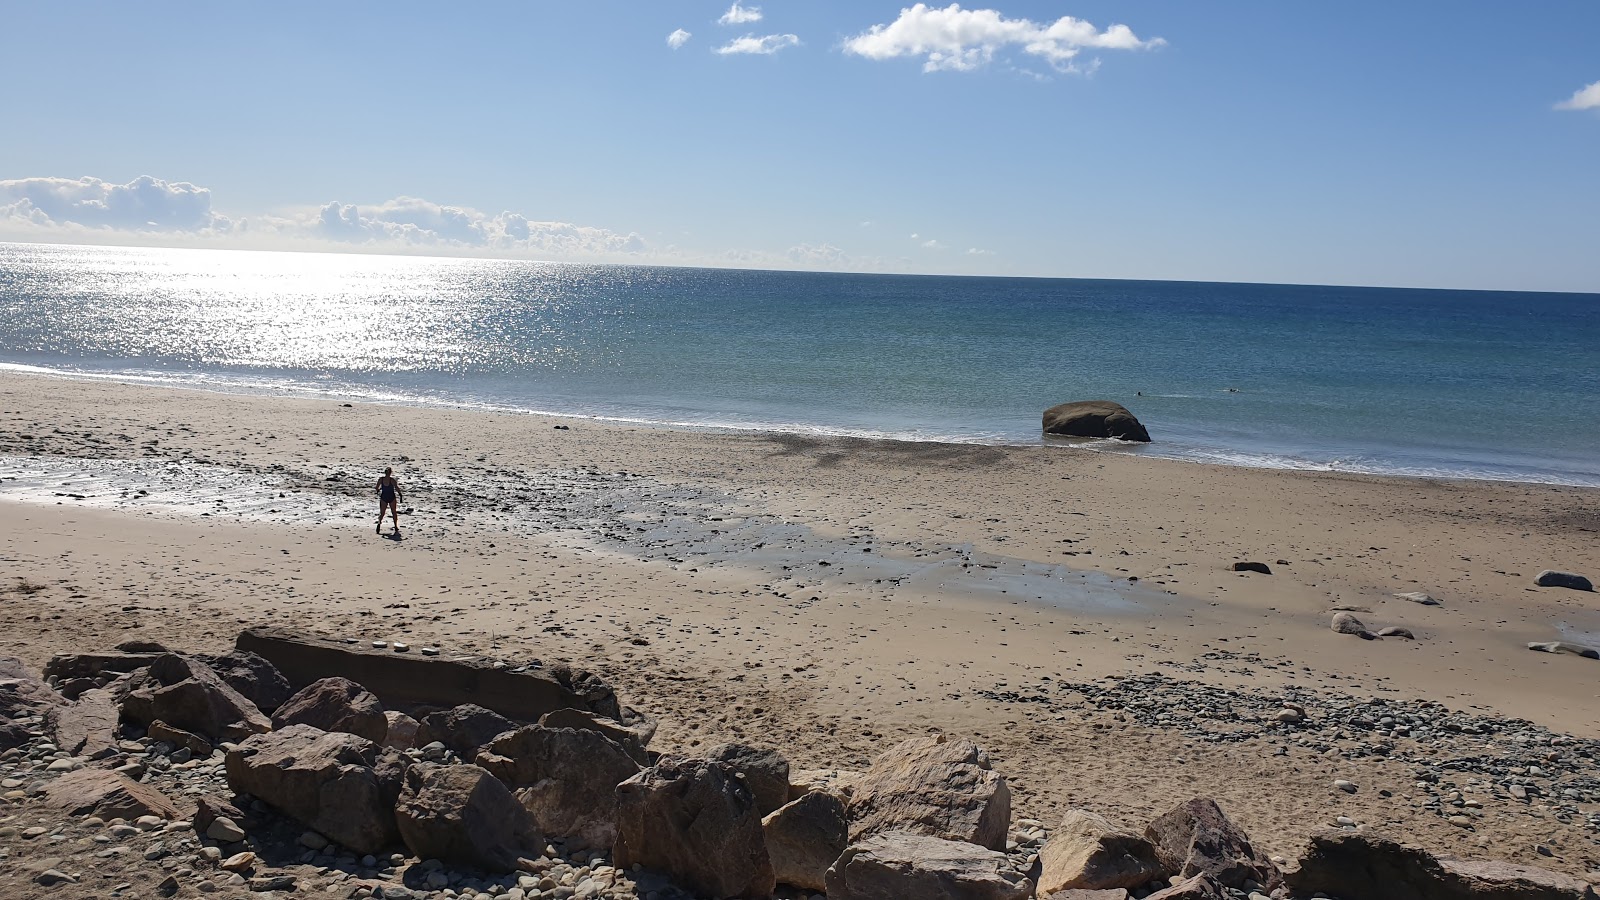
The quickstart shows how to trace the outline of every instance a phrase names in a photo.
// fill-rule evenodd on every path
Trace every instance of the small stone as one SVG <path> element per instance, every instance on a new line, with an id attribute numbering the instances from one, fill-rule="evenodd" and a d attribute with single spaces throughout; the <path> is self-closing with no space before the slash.
<path id="1" fill-rule="evenodd" d="M 196 890 L 205 893 L 212 893 L 218 890 L 217 884 L 210 880 L 203 880 L 195 885 Z"/>
<path id="2" fill-rule="evenodd" d="M 241 841 L 245 838 L 246 832 L 231 819 L 226 817 L 217 817 L 207 828 L 206 835 L 214 840 L 226 843 Z"/>
<path id="3" fill-rule="evenodd" d="M 399 653 L 403 653 L 408 652 L 410 648 L 407 644 L 399 642 L 392 643 L 392 651 Z"/>
<path id="4" fill-rule="evenodd" d="M 134 820 L 133 825 L 143 831 L 150 831 L 162 828 L 166 825 L 166 820 L 158 816 L 152 815 L 140 816 Z"/>
<path id="5" fill-rule="evenodd" d="M 48 887 L 66 883 L 76 883 L 77 879 L 56 869 L 48 869 L 34 877 L 35 883 Z"/>
<path id="6" fill-rule="evenodd" d="M 256 853 L 245 851 L 232 855 L 220 864 L 220 868 L 226 871 L 235 872 L 243 872 L 253 869 L 257 861 Z"/>
<path id="7" fill-rule="evenodd" d="M 1356 784 L 1347 780 L 1340 779 L 1333 782 L 1333 786 L 1338 789 L 1347 793 L 1353 794 L 1357 792 L 1358 788 Z"/>
<path id="8" fill-rule="evenodd" d="M 314 831 L 307 831 L 299 837 L 299 843 L 303 846 L 314 851 L 319 851 L 328 847 L 330 842 L 326 838 Z"/>
<path id="9" fill-rule="evenodd" d="M 1464 828 L 1470 828 L 1473 824 L 1473 820 L 1471 817 L 1457 814 L 1449 816 L 1447 820 L 1453 825 Z"/>
<path id="10" fill-rule="evenodd" d="M 1279 711 L 1275 717 L 1278 722 L 1286 724 L 1299 724 L 1304 718 L 1303 713 L 1294 709 L 1286 708 Z"/>
<path id="11" fill-rule="evenodd" d="M 387 642 L 383 641 L 372 641 L 371 645 L 373 649 L 380 650 L 386 649 L 388 646 Z"/>
<path id="12" fill-rule="evenodd" d="M 36 838 L 48 833 L 48 829 L 39 826 L 35 826 L 24 829 L 21 833 L 21 836 L 26 839 L 31 839 Z"/>
<path id="13" fill-rule="evenodd" d="M 52 772 L 73 771 L 82 768 L 83 764 L 82 760 L 75 758 L 61 758 L 53 761 L 46 766 L 46 771 Z"/>
<path id="14" fill-rule="evenodd" d="M 439 653 L 439 649 L 432 647 L 425 646 L 421 648 L 421 653 L 426 656 L 437 656 Z"/>

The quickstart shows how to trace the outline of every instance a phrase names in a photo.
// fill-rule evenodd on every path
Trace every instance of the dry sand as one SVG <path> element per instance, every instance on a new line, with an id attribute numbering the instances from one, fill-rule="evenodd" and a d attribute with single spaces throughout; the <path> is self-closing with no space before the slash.
<path id="1" fill-rule="evenodd" d="M 1600 661 L 1528 652 L 1527 641 L 1600 639 L 1598 595 L 1532 586 L 1545 567 L 1600 575 L 1600 491 L 1549 486 L 1409 480 L 1217 467 L 1060 447 L 1009 448 L 669 430 L 566 419 L 304 399 L 259 398 L 8 374 L 0 380 L 0 649 L 40 666 L 52 655 L 142 637 L 191 650 L 222 650 L 242 626 L 277 622 L 325 633 L 578 663 L 611 678 L 628 701 L 662 719 L 661 750 L 736 737 L 784 748 L 798 767 L 861 767 L 882 747 L 932 729 L 971 737 L 990 749 L 1014 788 L 1016 814 L 1053 822 L 1068 806 L 1083 805 L 1136 827 L 1191 795 L 1214 795 L 1269 853 L 1295 857 L 1308 833 L 1343 815 L 1439 850 L 1543 865 L 1581 874 L 1600 867 L 1593 794 L 1577 816 L 1510 798 L 1465 766 L 1440 783 L 1484 804 L 1472 828 L 1452 826 L 1415 783 L 1419 768 L 1469 751 L 1397 736 L 1386 754 L 1369 753 L 1372 736 L 1332 728 L 1298 733 L 1267 722 L 1286 694 L 1438 702 L 1465 713 L 1525 719 L 1560 734 L 1600 738 Z M 1088 682 L 1157 672 L 1167 679 L 1148 699 L 1177 711 L 1173 722 L 1084 702 Z M 372 481 L 392 464 L 406 491 L 402 541 L 373 534 Z M 1417 638 L 1366 641 L 1328 629 L 1333 609 L 1349 607 L 1372 628 L 1400 624 Z M 1188 717 L 1199 684 L 1217 687 L 1245 717 L 1217 724 Z M 1579 742 L 1536 750 L 1552 771 L 1592 784 L 1597 761 L 1573 755 Z M 1232 573 L 1239 559 L 1268 562 L 1272 575 Z M 1421 590 L 1443 601 L 1430 608 L 1392 596 Z M 1353 796 L 1331 786 L 1342 777 L 1360 785 Z"/>

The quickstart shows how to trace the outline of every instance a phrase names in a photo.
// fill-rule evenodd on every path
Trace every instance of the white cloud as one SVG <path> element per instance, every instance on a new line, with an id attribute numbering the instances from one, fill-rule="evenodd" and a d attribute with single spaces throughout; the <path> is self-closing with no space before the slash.
<path id="1" fill-rule="evenodd" d="M 748 35 L 738 38 L 715 50 L 719 54 L 751 54 L 772 55 L 785 48 L 800 45 L 800 40 L 796 34 L 774 34 L 759 37 Z"/>
<path id="2" fill-rule="evenodd" d="M 690 40 L 692 33 L 680 27 L 667 36 L 666 42 L 670 48 L 675 50 L 680 48 Z"/>
<path id="3" fill-rule="evenodd" d="M 186 182 L 169 182 L 149 176 L 141 176 L 126 184 L 116 184 L 88 176 L 80 179 L 52 178 L 28 178 L 0 181 L 0 219 L 27 223 L 42 228 L 81 228 L 163 232 L 225 232 L 234 226 L 230 220 L 211 211 L 210 191 Z"/>
<path id="4" fill-rule="evenodd" d="M 943 249 L 945 245 L 936 239 L 929 239 L 920 243 L 920 246 L 926 249 Z"/>
<path id="5" fill-rule="evenodd" d="M 804 244 L 789 248 L 785 255 L 790 262 L 809 268 L 839 269 L 849 267 L 852 262 L 851 257 L 840 248 L 831 244 L 825 243 L 820 245 Z"/>
<path id="6" fill-rule="evenodd" d="M 731 8 L 717 20 L 719 24 L 724 25 L 746 24 L 759 21 L 764 17 L 759 7 L 742 7 L 738 0 L 734 0 Z"/>
<path id="7" fill-rule="evenodd" d="M 995 255 L 995 251 L 975 247 L 971 247 L 965 252 L 969 255 L 990 256 Z"/>
<path id="8" fill-rule="evenodd" d="M 1600 81 L 1596 81 L 1575 92 L 1571 98 L 1555 105 L 1557 110 L 1579 110 L 1600 109 Z"/>
<path id="9" fill-rule="evenodd" d="M 447 206 L 416 198 L 403 197 L 368 207 L 331 202 L 318 209 L 314 220 L 290 220 L 294 225 L 311 230 L 316 236 L 343 242 L 387 244 L 434 248 L 485 249 L 528 252 L 568 257 L 584 257 L 636 253 L 645 249 L 645 241 L 636 233 L 623 234 L 605 229 L 568 223 L 531 220 L 519 213 L 503 212 L 492 216 L 471 208 Z"/>
<path id="10" fill-rule="evenodd" d="M 938 10 L 920 2 L 903 10 L 894 22 L 878 25 L 844 42 L 845 52 L 879 61 L 906 56 L 925 57 L 923 71 L 970 71 L 989 64 L 997 52 L 1009 46 L 1041 59 L 1059 71 L 1073 71 L 1073 60 L 1084 48 L 1107 49 L 1145 49 L 1164 45 L 1164 39 L 1140 40 L 1126 25 L 1113 25 L 1101 32 L 1088 22 L 1065 15 L 1052 23 L 1040 23 L 1027 19 L 1008 19 L 995 9 L 963 10 L 958 3 Z"/>

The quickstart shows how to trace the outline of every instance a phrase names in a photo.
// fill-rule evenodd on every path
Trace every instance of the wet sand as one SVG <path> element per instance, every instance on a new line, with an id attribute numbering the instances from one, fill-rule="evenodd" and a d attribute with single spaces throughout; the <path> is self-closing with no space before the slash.
<path id="1" fill-rule="evenodd" d="M 1541 864 L 1581 874 L 1600 864 L 1589 800 L 1569 812 L 1510 800 L 1481 772 L 1482 819 L 1471 829 L 1450 824 L 1417 786 L 1418 768 L 1466 747 L 1390 734 L 1377 754 L 1372 735 L 1341 727 L 1295 731 L 1271 721 L 1282 697 L 1327 697 L 1323 714 L 1372 698 L 1419 710 L 1426 700 L 1483 720 L 1527 719 L 1516 734 L 1600 738 L 1600 661 L 1528 652 L 1527 641 L 1600 642 L 1597 595 L 1532 586 L 1545 567 L 1600 575 L 1600 491 L 1533 485 L 1449 482 L 1225 468 L 1055 447 L 1008 448 L 649 429 L 588 421 L 314 400 L 257 398 L 5 374 L 0 389 L 0 641 L 31 663 L 140 636 L 195 650 L 221 649 L 246 624 L 279 623 L 334 634 L 580 663 L 616 681 L 631 702 L 663 720 L 658 746 L 679 749 L 735 736 L 784 748 L 799 766 L 861 767 L 878 749 L 931 728 L 971 736 L 991 749 L 1016 794 L 1016 813 L 1050 823 L 1073 804 L 1137 825 L 1191 795 L 1215 795 L 1270 853 L 1294 857 L 1309 832 L 1342 814 L 1440 850 Z M 391 464 L 406 491 L 401 540 L 373 534 L 372 481 Z M 1328 629 L 1334 609 L 1349 608 L 1371 627 L 1404 626 L 1417 638 L 1366 641 Z M 1595 767 L 1586 740 L 1548 745 L 1546 766 L 1569 766 L 1583 793 Z M 1093 693 L 1131 675 L 1170 722 Z M 1268 563 L 1272 575 L 1230 571 L 1242 559 Z M 1201 701 L 1233 708 L 1232 716 L 1192 715 Z M 1443 602 L 1425 607 L 1393 596 L 1417 590 Z M 1355 796 L 1331 788 L 1335 777 L 1362 785 Z"/>

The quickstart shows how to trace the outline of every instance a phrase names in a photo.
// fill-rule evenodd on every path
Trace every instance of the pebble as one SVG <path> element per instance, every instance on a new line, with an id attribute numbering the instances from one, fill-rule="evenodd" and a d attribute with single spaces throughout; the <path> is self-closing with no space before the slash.
<path id="1" fill-rule="evenodd" d="M 73 771 L 83 767 L 83 761 L 76 758 L 64 758 L 57 759 L 48 764 L 45 771 L 54 772 Z"/>
<path id="2" fill-rule="evenodd" d="M 311 850 L 316 851 L 322 850 L 329 846 L 330 841 L 315 831 L 306 831 L 299 837 L 299 843 L 303 846 Z"/>
<path id="3" fill-rule="evenodd" d="M 256 866 L 257 858 L 255 852 L 245 851 L 236 854 L 223 861 L 219 867 L 226 871 L 235 872 L 248 871 Z"/>
<path id="4" fill-rule="evenodd" d="M 225 817 L 218 817 L 207 828 L 206 835 L 214 840 L 227 843 L 243 840 L 246 835 L 245 831 L 229 818 Z"/>
<path id="5" fill-rule="evenodd" d="M 1358 789 L 1357 785 L 1351 781 L 1341 779 L 1333 781 L 1333 786 L 1339 790 L 1352 794 L 1356 793 Z"/>
<path id="6" fill-rule="evenodd" d="M 42 886 L 50 887 L 65 883 L 76 883 L 77 879 L 56 869 L 47 869 L 35 877 L 34 881 Z"/>

